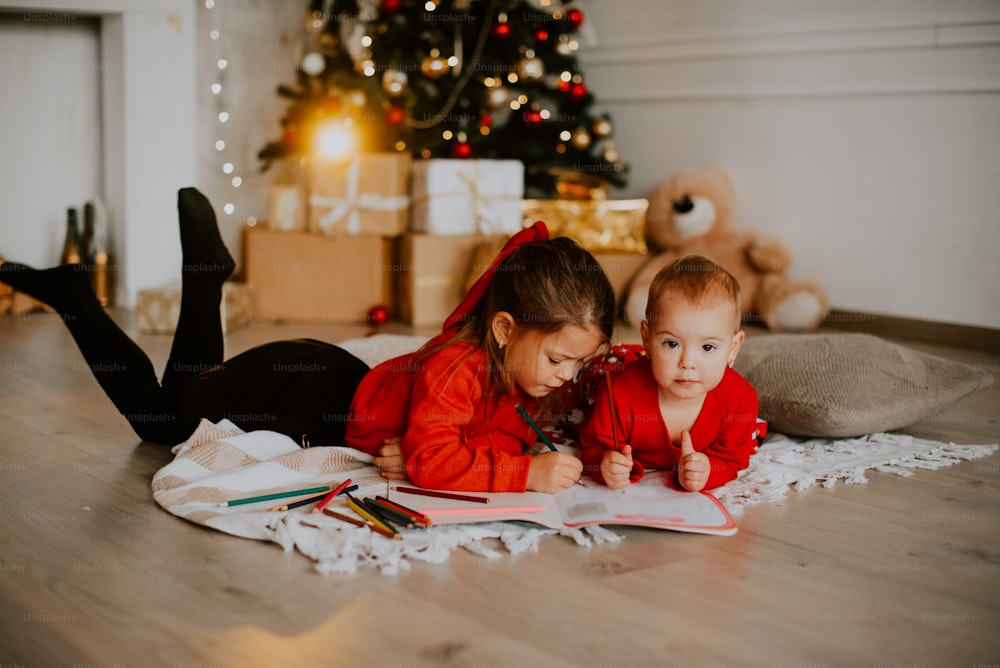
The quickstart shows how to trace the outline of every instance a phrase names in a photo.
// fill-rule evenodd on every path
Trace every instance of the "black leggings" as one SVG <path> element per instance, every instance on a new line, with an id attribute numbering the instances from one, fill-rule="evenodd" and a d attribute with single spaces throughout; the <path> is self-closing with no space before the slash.
<path id="1" fill-rule="evenodd" d="M 180 316 L 161 383 L 148 357 L 108 315 L 91 290 L 82 271 L 69 287 L 74 297 L 57 308 L 99 384 L 141 439 L 174 445 L 188 439 L 202 417 L 214 422 L 226 418 L 245 430 L 268 429 L 288 435 L 302 445 L 343 445 L 345 425 L 354 391 L 368 369 L 366 364 L 341 348 L 315 340 L 289 340 L 261 345 L 223 362 L 223 339 L 220 316 L 221 281 L 183 274 Z"/>

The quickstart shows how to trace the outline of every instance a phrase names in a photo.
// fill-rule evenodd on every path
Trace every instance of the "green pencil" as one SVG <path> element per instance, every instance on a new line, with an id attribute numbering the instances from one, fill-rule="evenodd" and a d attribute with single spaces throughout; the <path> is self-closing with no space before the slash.
<path id="1" fill-rule="evenodd" d="M 527 412 L 520 404 L 515 404 L 516 408 L 533 429 L 539 436 L 547 447 L 552 451 L 557 451 L 557 449 L 547 436 L 535 422 Z"/>
<path id="2" fill-rule="evenodd" d="M 321 486 L 312 488 L 289 491 L 230 500 L 217 505 L 222 506 L 231 506 L 271 500 L 285 498 L 293 496 L 324 492 L 330 490 L 331 486 Z"/>

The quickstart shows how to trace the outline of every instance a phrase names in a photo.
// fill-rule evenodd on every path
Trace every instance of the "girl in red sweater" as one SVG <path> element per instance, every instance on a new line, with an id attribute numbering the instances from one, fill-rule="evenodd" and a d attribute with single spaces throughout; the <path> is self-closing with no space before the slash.
<path id="1" fill-rule="evenodd" d="M 392 359 L 376 367 L 363 378 L 354 397 L 347 426 L 346 445 L 374 453 L 398 435 L 407 477 L 426 488 L 484 491 L 539 491 L 552 493 L 571 486 L 581 476 L 582 464 L 575 456 L 558 452 L 528 453 L 538 437 L 516 408 L 520 405 L 544 425 L 562 414 L 566 402 L 560 390 L 592 355 L 611 340 L 614 321 L 614 293 L 608 279 L 592 255 L 567 238 L 549 239 L 543 223 L 514 236 L 471 290 L 462 305 L 446 321 L 443 332 L 415 353 Z"/>

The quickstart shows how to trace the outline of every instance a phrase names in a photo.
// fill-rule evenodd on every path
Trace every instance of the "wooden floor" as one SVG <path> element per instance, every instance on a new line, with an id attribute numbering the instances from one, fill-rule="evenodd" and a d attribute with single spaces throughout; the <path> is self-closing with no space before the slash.
<path id="1" fill-rule="evenodd" d="M 150 477 L 172 458 L 167 448 L 140 442 L 103 396 L 60 322 L 44 312 L 0 319 L 0 666 L 326 667 L 500 666 L 759 666 L 782 667 L 855 666 L 1000 666 L 1000 454 L 908 478 L 873 472 L 868 485 L 809 489 L 780 504 L 754 505 L 739 519 L 740 533 L 727 538 L 622 528 L 623 543 L 584 549 L 561 537 L 546 538 L 539 553 L 491 560 L 458 551 L 443 565 L 418 564 L 409 572 L 389 578 L 370 571 L 351 576 L 319 576 L 308 559 L 272 544 L 230 537 L 175 518 L 153 504 Z M 961 443 L 1000 442 L 1000 387 L 994 386 L 905 431 L 918 436 Z M 274 338 L 309 336 L 335 341 L 360 334 L 361 327 L 257 324 L 229 335 L 228 353 Z M 1000 381 L 1000 355 L 914 345 L 957 360 L 989 366 Z M 144 336 L 138 339 L 160 366 L 165 360 L 170 337 Z"/>

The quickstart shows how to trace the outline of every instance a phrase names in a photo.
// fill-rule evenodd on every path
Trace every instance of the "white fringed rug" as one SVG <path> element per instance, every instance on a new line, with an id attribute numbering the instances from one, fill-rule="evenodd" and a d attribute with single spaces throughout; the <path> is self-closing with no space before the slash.
<path id="1" fill-rule="evenodd" d="M 287 551 L 296 550 L 316 562 L 316 569 L 323 573 L 352 573 L 364 565 L 378 568 L 384 574 L 394 574 L 409 568 L 412 561 L 443 563 L 457 546 L 488 558 L 538 550 L 542 536 L 560 534 L 582 546 L 622 540 L 618 534 L 598 526 L 557 531 L 515 522 L 430 527 L 406 532 L 403 540 L 393 540 L 330 517 L 300 509 L 284 512 L 267 512 L 258 505 L 226 507 L 218 505 L 227 499 L 339 482 L 348 477 L 358 484 L 357 497 L 385 494 L 386 482 L 376 473 L 369 456 L 348 448 L 301 449 L 291 438 L 272 432 L 260 431 L 245 433 L 226 421 L 216 425 L 204 420 L 189 440 L 174 448 L 175 459 L 156 473 L 151 484 L 155 501 L 171 514 L 232 535 L 278 543 Z M 770 435 L 738 479 L 712 492 L 736 517 L 750 504 L 781 501 L 792 488 L 800 491 L 818 483 L 828 488 L 840 480 L 850 484 L 867 483 L 866 471 L 874 470 L 901 475 L 912 475 L 912 468 L 935 469 L 993 454 L 998 445 L 954 445 L 883 433 L 854 439 L 792 439 L 779 434 Z M 369 364 L 415 349 L 426 339 L 419 337 L 379 336 L 345 342 L 343 346 Z M 338 499 L 329 507 L 344 511 L 344 502 Z"/>

